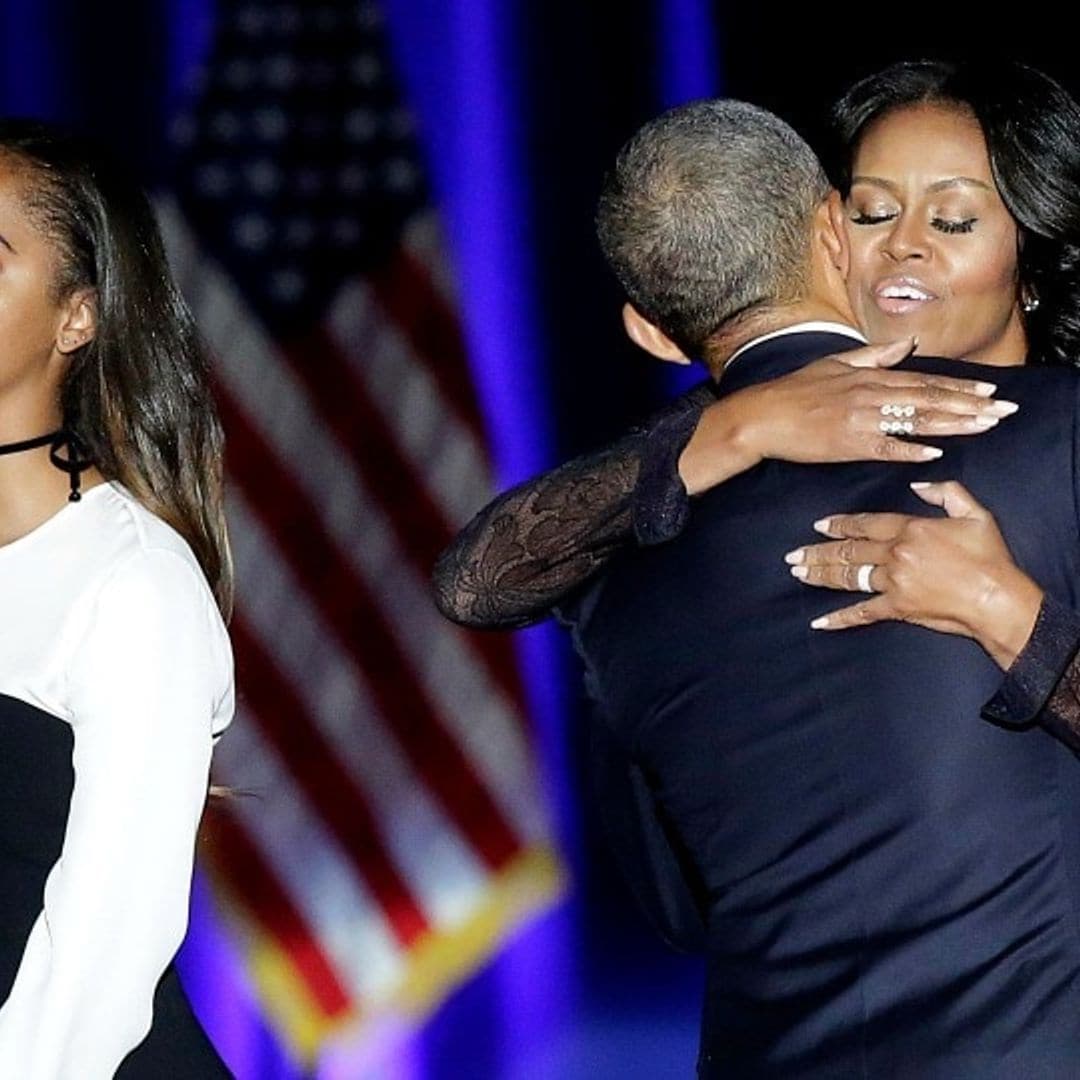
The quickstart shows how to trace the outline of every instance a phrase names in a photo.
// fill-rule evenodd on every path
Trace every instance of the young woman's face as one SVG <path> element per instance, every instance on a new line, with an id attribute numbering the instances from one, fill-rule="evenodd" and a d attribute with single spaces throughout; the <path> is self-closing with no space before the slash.
<path id="1" fill-rule="evenodd" d="M 907 335 L 918 335 L 918 353 L 999 365 L 1023 364 L 1027 346 L 1018 299 L 1018 229 L 995 187 L 984 137 L 976 120 L 960 111 L 924 104 L 893 112 L 876 121 L 864 135 L 853 160 L 851 190 L 844 206 L 852 261 L 847 287 L 856 317 L 871 341 L 892 341 Z"/>
<path id="2" fill-rule="evenodd" d="M 53 247 L 26 214 L 21 197 L 27 175 L 0 155 L 0 403 L 4 408 L 39 412 L 55 404 L 57 377 L 54 349 L 63 316 L 60 305 L 53 296 L 56 256 Z"/>

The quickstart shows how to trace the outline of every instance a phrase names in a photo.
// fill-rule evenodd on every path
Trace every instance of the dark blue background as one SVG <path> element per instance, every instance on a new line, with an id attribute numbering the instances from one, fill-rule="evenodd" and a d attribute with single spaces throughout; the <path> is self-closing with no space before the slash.
<path id="1" fill-rule="evenodd" d="M 592 234 L 592 213 L 601 177 L 619 145 L 644 120 L 667 104 L 721 92 L 770 106 L 816 140 L 827 103 L 852 79 L 895 58 L 992 51 L 1027 58 L 1075 89 L 1072 52 L 1052 18 L 1029 5 L 995 25 L 987 15 L 865 6 L 799 15 L 762 5 L 709 4 L 708 0 L 626 0 L 616 6 L 569 1 L 513 5 L 502 0 L 383 0 L 398 65 L 416 111 L 462 292 L 462 315 L 502 482 L 510 482 L 612 437 L 676 385 L 622 339 L 618 291 L 603 268 Z M 582 703 L 577 673 L 557 632 L 540 628 L 522 636 L 544 759 L 577 889 L 572 900 L 519 938 L 440 1009 L 419 1038 L 362 1071 L 345 1061 L 326 1066 L 323 1076 L 526 1078 L 664 1077 L 690 1075 L 694 1051 L 700 965 L 663 951 L 632 908 L 608 861 L 584 792 Z M 150 187 L 169 184 L 169 120 L 191 92 L 213 27 L 215 0 L 161 0 L 93 5 L 81 0 L 5 0 L 0 7 L 0 110 L 58 120 L 97 134 L 123 154 Z M 202 998 L 221 1026 L 233 1011 L 229 1053 L 242 1077 L 297 1077 L 268 1033 L 219 981 Z M 194 969 L 215 948 L 213 930 L 201 934 L 187 960 Z"/>

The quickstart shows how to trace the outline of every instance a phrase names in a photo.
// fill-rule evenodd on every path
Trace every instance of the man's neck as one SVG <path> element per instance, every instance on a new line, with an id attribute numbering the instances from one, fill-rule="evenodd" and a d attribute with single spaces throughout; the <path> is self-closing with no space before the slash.
<path id="1" fill-rule="evenodd" d="M 755 312 L 727 327 L 722 327 L 708 342 L 706 353 L 707 363 L 715 378 L 719 376 L 733 355 L 744 346 L 755 339 L 806 322 L 831 322 L 857 329 L 850 313 L 824 301 L 808 299 Z"/>

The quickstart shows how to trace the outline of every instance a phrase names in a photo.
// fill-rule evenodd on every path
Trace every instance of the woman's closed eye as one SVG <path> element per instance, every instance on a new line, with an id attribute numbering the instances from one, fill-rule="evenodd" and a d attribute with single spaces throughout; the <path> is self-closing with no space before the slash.
<path id="1" fill-rule="evenodd" d="M 958 218 L 935 217 L 931 218 L 929 223 L 931 227 L 940 232 L 948 235 L 966 233 L 970 233 L 978 220 L 978 217 Z M 895 211 L 861 211 L 853 213 L 850 217 L 851 223 L 861 226 L 872 226 L 886 223 L 894 220 L 900 215 Z"/>
<path id="2" fill-rule="evenodd" d="M 931 221 L 931 226 L 944 234 L 970 233 L 978 219 L 974 217 L 959 219 L 951 219 L 935 217 Z"/>
<path id="3" fill-rule="evenodd" d="M 856 211 L 849 217 L 853 224 L 858 225 L 875 225 L 884 223 L 895 219 L 898 215 L 896 211 L 882 211 Z"/>

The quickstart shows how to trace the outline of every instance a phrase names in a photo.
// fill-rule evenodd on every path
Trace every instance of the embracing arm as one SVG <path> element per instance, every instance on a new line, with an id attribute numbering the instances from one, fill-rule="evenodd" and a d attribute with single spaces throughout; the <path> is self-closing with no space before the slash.
<path id="1" fill-rule="evenodd" d="M 1036 722 L 1074 749 L 1080 749 L 1080 615 L 1047 595 L 1043 600 L 1030 637 L 1007 671 L 1001 687 L 983 708 L 983 714 L 987 719 L 1013 726 L 1027 725 Z"/>
<path id="2" fill-rule="evenodd" d="M 687 508 L 686 490 L 679 478 L 676 463 L 708 403 L 715 400 L 711 384 L 703 383 L 667 406 L 644 427 L 631 432 L 610 447 L 576 459 L 504 493 L 479 512 L 439 558 L 432 573 L 437 606 L 445 616 L 464 625 L 494 628 L 522 627 L 547 616 L 551 607 L 605 564 L 614 553 L 637 537 L 643 543 L 660 541 L 680 532 Z"/>
<path id="3" fill-rule="evenodd" d="M 57 1077 L 110 1076 L 149 1030 L 154 989 L 185 933 L 195 837 L 206 795 L 213 734 L 225 724 L 231 709 L 231 661 L 227 640 L 208 591 L 192 567 L 171 551 L 140 551 L 118 566 L 94 600 L 83 630 L 70 654 L 69 700 L 74 739 L 74 784 L 62 851 L 44 886 L 44 909 L 31 930 L 10 996 L 0 1011 L 0 1062 L 23 1080 L 53 1080 Z"/>
<path id="4" fill-rule="evenodd" d="M 911 485 L 923 500 L 946 511 L 942 519 L 887 513 L 836 515 L 814 524 L 830 541 L 797 549 L 787 556 L 793 575 L 807 584 L 848 591 L 861 589 L 859 568 L 870 568 L 865 585 L 876 594 L 817 618 L 812 625 L 819 630 L 843 630 L 892 619 L 974 639 L 1005 672 L 1000 688 L 982 709 L 984 717 L 1016 728 L 1037 723 L 1075 749 L 1080 749 L 1080 615 L 1048 596 L 1016 565 L 991 513 L 957 482 Z"/>
<path id="5" fill-rule="evenodd" d="M 881 405 L 898 398 L 917 407 L 916 433 L 930 435 L 977 434 L 1010 413 L 1008 404 L 991 400 L 992 384 L 883 369 L 899 362 L 910 350 L 910 341 L 860 349 L 817 361 L 792 374 L 715 399 L 710 383 L 698 386 L 608 449 L 577 459 L 501 495 L 478 514 L 439 558 L 434 571 L 435 600 L 443 615 L 466 626 L 512 628 L 538 621 L 626 545 L 663 543 L 678 535 L 686 520 L 690 498 L 750 468 L 766 457 L 807 462 L 874 460 L 918 463 L 941 452 L 918 443 L 881 434 Z"/>

